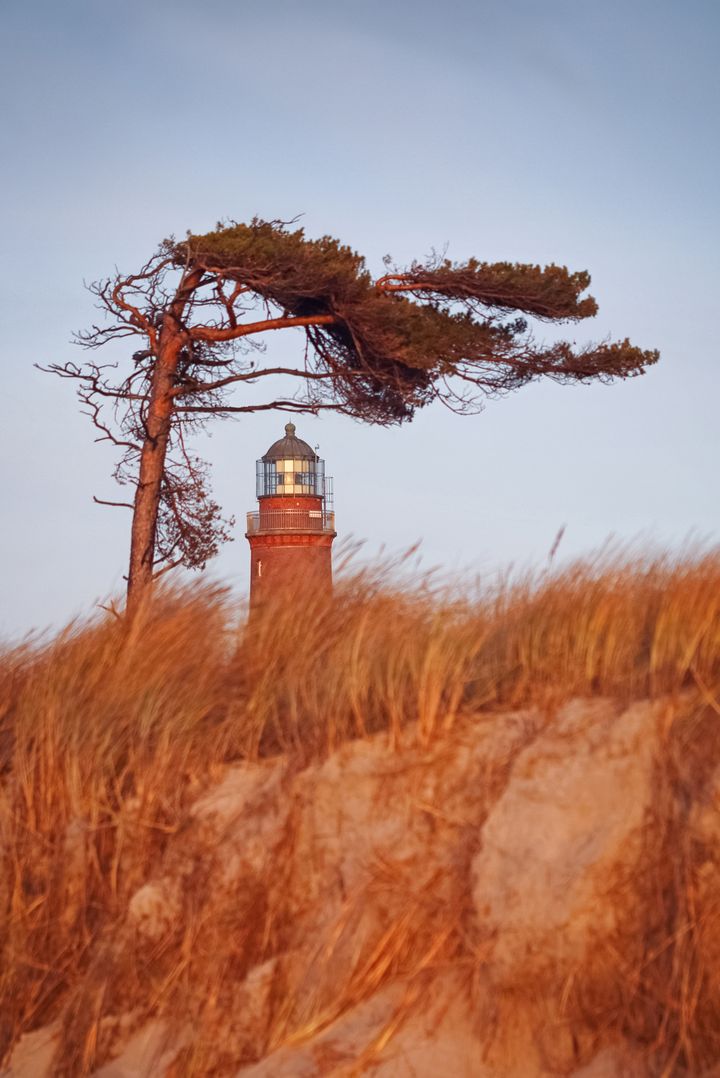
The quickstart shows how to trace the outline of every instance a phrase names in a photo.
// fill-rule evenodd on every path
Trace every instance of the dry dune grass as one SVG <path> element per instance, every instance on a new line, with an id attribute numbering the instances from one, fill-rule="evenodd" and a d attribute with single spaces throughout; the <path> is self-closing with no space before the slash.
<path id="1" fill-rule="evenodd" d="M 549 707 L 572 696 L 602 695 L 627 700 L 668 696 L 687 702 L 668 739 L 670 793 L 690 798 L 717 754 L 720 676 L 720 551 L 684 556 L 577 564 L 555 575 L 506 583 L 470 598 L 429 586 L 397 586 L 371 570 L 340 582 L 332 602 L 308 594 L 254 614 L 248 625 L 225 591 L 215 589 L 164 590 L 131 629 L 110 615 L 72 626 L 52 640 L 9 649 L 0 658 L 0 927 L 3 951 L 0 975 L 0 1056 L 22 1033 L 57 1019 L 65 1032 L 60 1074 L 85 1074 L 103 1057 L 100 1016 L 132 1010 L 138 993 L 152 1005 L 211 1028 L 213 1010 L 249 968 L 279 953 L 283 928 L 282 880 L 269 880 L 264 893 L 215 911 L 209 928 L 206 909 L 184 909 L 182 933 L 149 963 L 129 949 L 109 988 L 109 959 L 97 942 L 112 936 L 134 891 L 148 879 L 193 796 L 227 762 L 288 753 L 303 761 L 327 754 L 344 741 L 389 730 L 392 744 L 401 746 L 411 723 L 425 745 L 447 735 L 461 716 L 528 705 Z M 666 863 L 657 899 L 659 914 L 643 969 L 630 971 L 612 1022 L 665 1052 L 671 1067 L 691 1067 L 717 1050 L 717 1008 L 708 995 L 689 867 L 697 852 L 683 847 L 669 819 L 658 858 Z M 435 910 L 408 912 L 351 971 L 342 1006 L 367 996 L 400 971 L 423 973 L 434 961 L 462 962 L 459 929 Z M 178 1065 L 188 1074 L 223 1073 L 218 1046 L 192 1047 Z M 280 1004 L 274 1036 L 289 1034 L 288 1017 Z M 673 915 L 668 923 L 667 889 L 673 894 Z"/>

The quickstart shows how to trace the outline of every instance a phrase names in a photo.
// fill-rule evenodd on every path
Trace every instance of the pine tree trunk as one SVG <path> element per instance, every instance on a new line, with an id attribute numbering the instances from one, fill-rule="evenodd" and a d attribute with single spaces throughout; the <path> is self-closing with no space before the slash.
<path id="1" fill-rule="evenodd" d="M 146 425 L 146 435 L 142 445 L 138 481 L 134 503 L 131 536 L 131 546 L 127 593 L 127 615 L 132 618 L 151 596 L 158 517 L 164 468 L 171 426 L 173 406 L 172 387 L 183 340 L 178 331 L 166 325 L 161 334 L 160 349 L 155 365 Z"/>

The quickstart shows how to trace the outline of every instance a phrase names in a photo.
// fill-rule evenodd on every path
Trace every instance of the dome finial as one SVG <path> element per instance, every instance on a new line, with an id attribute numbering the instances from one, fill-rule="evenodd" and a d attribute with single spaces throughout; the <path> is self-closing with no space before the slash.
<path id="1" fill-rule="evenodd" d="M 285 426 L 285 431 L 287 436 L 291 437 L 295 436 L 296 428 L 292 422 L 288 422 Z"/>

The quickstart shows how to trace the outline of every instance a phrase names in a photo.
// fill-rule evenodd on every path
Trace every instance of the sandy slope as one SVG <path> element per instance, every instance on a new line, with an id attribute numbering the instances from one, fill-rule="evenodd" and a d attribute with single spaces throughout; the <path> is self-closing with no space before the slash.
<path id="1" fill-rule="evenodd" d="M 110 1060 L 95 1074 L 115 1078 L 212 1072 L 254 1078 L 304 1078 L 358 1074 L 427 1078 L 529 1078 L 558 1075 L 591 1078 L 661 1074 L 657 1050 L 664 983 L 673 1006 L 679 997 L 665 939 L 687 929 L 687 887 L 692 887 L 693 933 L 701 933 L 707 969 L 696 974 L 695 1005 L 717 1008 L 720 941 L 718 842 L 720 838 L 720 770 L 706 767 L 703 781 L 684 773 L 673 748 L 678 708 L 664 701 L 621 707 L 610 700 L 574 701 L 553 714 L 522 712 L 474 717 L 426 748 L 408 731 L 406 745 L 390 748 L 385 734 L 347 744 L 325 761 L 299 769 L 283 758 L 230 768 L 194 801 L 184 825 L 168 844 L 160 871 L 135 892 L 103 961 L 107 977 L 123 980 L 128 966 L 192 946 L 206 951 L 206 965 L 195 965 L 197 1012 L 180 1017 L 140 999 L 102 1026 Z M 16 1078 L 49 1076 L 53 1029 L 26 1035 L 17 1047 L 8 1073 Z M 232 966 L 235 941 L 241 933 L 263 936 L 256 964 Z M 183 928 L 191 919 L 196 928 L 189 944 Z M 695 1073 L 712 1073 L 700 1058 Z"/>

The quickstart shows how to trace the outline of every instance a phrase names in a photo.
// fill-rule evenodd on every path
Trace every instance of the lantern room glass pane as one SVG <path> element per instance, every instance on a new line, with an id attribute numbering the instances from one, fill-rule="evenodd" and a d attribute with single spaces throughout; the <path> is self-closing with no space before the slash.
<path id="1" fill-rule="evenodd" d="M 258 497 L 272 496 L 274 494 L 298 494 L 312 496 L 323 496 L 325 492 L 324 475 L 324 461 L 317 459 L 300 459 L 264 460 L 257 461 L 256 474 L 256 493 Z"/>

